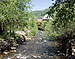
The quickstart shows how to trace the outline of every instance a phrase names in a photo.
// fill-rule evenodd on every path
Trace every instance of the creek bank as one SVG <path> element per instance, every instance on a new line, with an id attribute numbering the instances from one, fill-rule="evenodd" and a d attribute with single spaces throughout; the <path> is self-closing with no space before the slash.
<path id="1" fill-rule="evenodd" d="M 22 31 L 16 31 L 16 33 L 14 34 L 16 34 L 14 38 L 6 39 L 4 39 L 0 38 L 0 54 L 4 54 L 2 53 L 7 54 L 8 52 L 8 51 L 13 50 L 15 50 L 12 52 L 16 52 L 14 51 L 17 50 L 11 47 L 15 47 L 16 48 L 16 47 L 24 42 L 29 41 L 27 40 L 31 40 L 31 38 L 27 36 L 25 36 L 26 34 L 26 32 L 21 30 Z M 7 50 L 7 53 L 6 52 Z"/>
<path id="2" fill-rule="evenodd" d="M 19 38 L 17 40 L 13 38 L 12 37 L 10 42 L 7 40 L 1 39 L 0 44 L 0 54 L 5 53 L 7 51 L 6 55 L 8 52 L 8 51 L 13 50 L 17 50 L 16 49 L 16 47 L 26 41 L 24 36 L 22 37 L 19 36 Z M 15 49 L 14 49 L 14 48 L 15 48 Z"/>

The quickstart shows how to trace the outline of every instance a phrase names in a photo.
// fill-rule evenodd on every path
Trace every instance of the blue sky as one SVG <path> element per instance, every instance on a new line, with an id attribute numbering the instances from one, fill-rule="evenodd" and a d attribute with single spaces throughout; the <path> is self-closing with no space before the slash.
<path id="1" fill-rule="evenodd" d="M 32 11 L 39 10 L 43 10 L 47 8 L 49 8 L 50 4 L 51 6 L 53 2 L 52 0 L 32 0 L 32 5 L 35 5 L 33 6 L 32 7 Z"/>

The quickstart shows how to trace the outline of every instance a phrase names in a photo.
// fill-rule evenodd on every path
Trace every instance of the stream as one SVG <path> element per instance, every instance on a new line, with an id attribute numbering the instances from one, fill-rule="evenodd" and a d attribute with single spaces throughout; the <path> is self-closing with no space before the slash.
<path id="1" fill-rule="evenodd" d="M 56 46 L 56 41 L 52 40 L 49 41 L 45 40 L 42 41 L 41 35 L 43 34 L 43 31 L 39 31 L 36 37 L 37 38 L 34 38 L 30 41 L 25 42 L 18 46 L 17 48 L 17 52 L 9 55 L 8 56 L 0 57 L 0 59 L 62 59 L 54 53 L 57 49 Z"/>

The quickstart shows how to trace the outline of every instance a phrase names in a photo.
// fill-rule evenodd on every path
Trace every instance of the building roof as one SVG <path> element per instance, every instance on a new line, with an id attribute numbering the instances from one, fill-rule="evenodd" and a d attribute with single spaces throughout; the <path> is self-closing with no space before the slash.
<path id="1" fill-rule="evenodd" d="M 38 22 L 42 21 L 44 19 L 37 19 Z"/>
<path id="2" fill-rule="evenodd" d="M 52 17 L 50 15 L 46 14 L 43 18 L 43 19 L 48 20 L 48 19 L 52 19 Z"/>

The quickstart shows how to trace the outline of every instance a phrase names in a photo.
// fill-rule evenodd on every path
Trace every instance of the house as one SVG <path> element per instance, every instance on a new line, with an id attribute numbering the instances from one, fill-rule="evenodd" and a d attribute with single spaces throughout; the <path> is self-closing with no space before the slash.
<path id="1" fill-rule="evenodd" d="M 37 23 L 36 23 L 39 27 L 42 23 L 43 19 L 37 19 Z"/>
<path id="2" fill-rule="evenodd" d="M 48 20 L 53 18 L 50 16 L 50 15 L 46 14 L 43 18 L 43 20 Z"/>
<path id="3" fill-rule="evenodd" d="M 39 22 L 43 21 L 43 19 L 37 19 L 38 23 Z"/>

